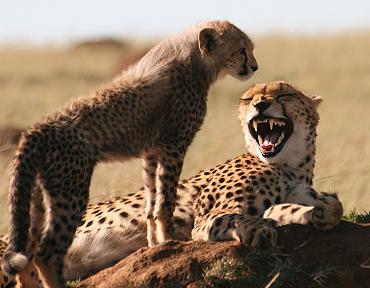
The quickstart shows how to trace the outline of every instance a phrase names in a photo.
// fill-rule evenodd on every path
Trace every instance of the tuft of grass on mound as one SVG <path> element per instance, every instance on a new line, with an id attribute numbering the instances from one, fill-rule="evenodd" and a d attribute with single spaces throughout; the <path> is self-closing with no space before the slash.
<path id="1" fill-rule="evenodd" d="M 76 288 L 80 287 L 81 283 L 81 280 L 79 279 L 75 279 L 77 280 L 73 280 L 67 281 L 66 287 L 67 286 L 69 288 Z"/>
<path id="2" fill-rule="evenodd" d="M 357 223 L 370 223 L 370 211 L 366 212 L 359 213 L 354 209 L 347 214 L 342 217 L 342 219 L 350 222 Z"/>

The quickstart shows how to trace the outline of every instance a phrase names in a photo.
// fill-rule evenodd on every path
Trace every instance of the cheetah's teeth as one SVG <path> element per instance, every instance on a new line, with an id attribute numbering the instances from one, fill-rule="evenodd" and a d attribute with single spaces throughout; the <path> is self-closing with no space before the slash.
<path id="1" fill-rule="evenodd" d="M 256 132 L 257 132 L 257 129 L 258 125 L 257 121 L 253 121 L 253 127 Z"/>
<path id="2" fill-rule="evenodd" d="M 270 130 L 273 130 L 274 123 L 274 119 L 273 121 L 272 119 L 268 121 L 270 128 Z"/>
<path id="3" fill-rule="evenodd" d="M 281 145 L 281 143 L 284 138 L 285 137 L 284 132 L 282 132 L 279 138 L 278 139 L 278 140 L 275 145 L 276 146 L 278 146 L 280 143 Z"/>
<path id="4" fill-rule="evenodd" d="M 285 122 L 278 119 L 271 119 L 270 122 L 271 122 L 275 125 L 280 126 L 284 126 L 286 125 Z M 270 126 L 271 128 L 271 123 Z"/>
<path id="5" fill-rule="evenodd" d="M 258 134 L 259 145 L 262 145 L 264 141 L 263 142 L 263 138 L 259 135 Z"/>

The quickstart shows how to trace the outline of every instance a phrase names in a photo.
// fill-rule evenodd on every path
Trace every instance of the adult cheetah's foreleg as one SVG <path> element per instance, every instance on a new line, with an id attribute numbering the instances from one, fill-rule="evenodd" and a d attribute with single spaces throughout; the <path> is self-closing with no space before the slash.
<path id="1" fill-rule="evenodd" d="M 185 152 L 180 152 L 182 150 L 175 146 L 167 146 L 159 152 L 158 163 L 156 174 L 156 193 L 154 210 L 153 214 L 156 226 L 156 239 L 158 243 L 161 243 L 171 239 L 174 234 L 173 217 L 173 213 L 175 209 L 176 202 L 177 186 L 182 169 Z"/>
<path id="2" fill-rule="evenodd" d="M 230 240 L 234 239 L 255 249 L 271 245 L 276 246 L 277 235 L 274 226 L 274 221 L 270 221 L 256 216 L 241 214 L 225 211 L 218 211 L 216 212 L 210 213 L 203 217 L 197 217 L 195 221 L 195 225 L 192 231 L 192 236 L 193 240 L 212 241 Z"/>
<path id="3" fill-rule="evenodd" d="M 284 204 L 275 205 L 266 210 L 263 217 L 273 219 L 281 225 L 292 224 L 290 223 L 307 224 L 312 224 L 317 228 L 323 230 L 327 230 L 331 229 L 338 224 L 343 214 L 343 207 L 336 194 L 334 194 L 323 192 L 316 192 L 312 187 L 304 190 L 291 193 L 287 198 Z"/>
<path id="4" fill-rule="evenodd" d="M 156 192 L 156 181 L 155 183 L 156 176 L 156 172 L 158 164 L 158 160 L 157 155 L 153 153 L 154 154 L 145 154 L 142 159 L 143 172 L 144 182 L 146 193 L 146 206 L 147 228 L 147 236 L 148 246 L 152 247 L 158 244 L 155 236 L 156 228 L 153 213 L 154 215 L 154 211 Z"/>

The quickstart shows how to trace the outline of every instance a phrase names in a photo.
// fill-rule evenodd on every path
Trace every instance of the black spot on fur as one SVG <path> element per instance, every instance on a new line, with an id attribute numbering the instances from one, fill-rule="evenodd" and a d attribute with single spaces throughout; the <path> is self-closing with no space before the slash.
<path id="1" fill-rule="evenodd" d="M 247 214 L 250 215 L 257 215 L 258 212 L 256 207 L 250 206 L 252 207 L 248 207 L 247 210 Z"/>
<path id="2" fill-rule="evenodd" d="M 271 206 L 271 203 L 269 199 L 265 199 L 263 202 L 264 206 L 266 210 Z"/>
<path id="3" fill-rule="evenodd" d="M 215 227 L 216 227 L 220 226 L 222 222 L 222 218 L 220 217 L 216 219 L 214 223 Z"/>
<path id="4" fill-rule="evenodd" d="M 281 203 L 281 199 L 279 195 L 277 196 L 276 196 L 275 200 L 275 204 L 280 204 Z"/>
<path id="5" fill-rule="evenodd" d="M 314 199 L 316 200 L 318 197 L 316 192 L 314 191 L 310 191 L 309 195 Z"/>
<path id="6" fill-rule="evenodd" d="M 295 207 L 297 208 L 292 208 L 291 211 L 292 215 L 293 214 L 299 210 L 300 210 L 301 207 Z"/>

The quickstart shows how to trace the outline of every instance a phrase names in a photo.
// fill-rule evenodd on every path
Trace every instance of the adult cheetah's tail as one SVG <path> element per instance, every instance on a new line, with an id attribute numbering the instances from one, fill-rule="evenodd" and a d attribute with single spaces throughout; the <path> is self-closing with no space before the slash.
<path id="1" fill-rule="evenodd" d="M 10 215 L 9 234 L 9 244 L 2 258 L 2 270 L 7 275 L 13 275 L 23 270 L 26 266 L 28 262 L 28 258 L 26 255 L 29 234 L 30 220 L 30 212 L 31 196 L 35 181 L 36 175 L 38 170 L 41 152 L 38 148 L 43 146 L 40 141 L 40 134 L 35 131 L 31 131 L 22 137 L 16 154 L 14 160 L 14 166 L 11 179 L 9 195 L 9 209 Z"/>

